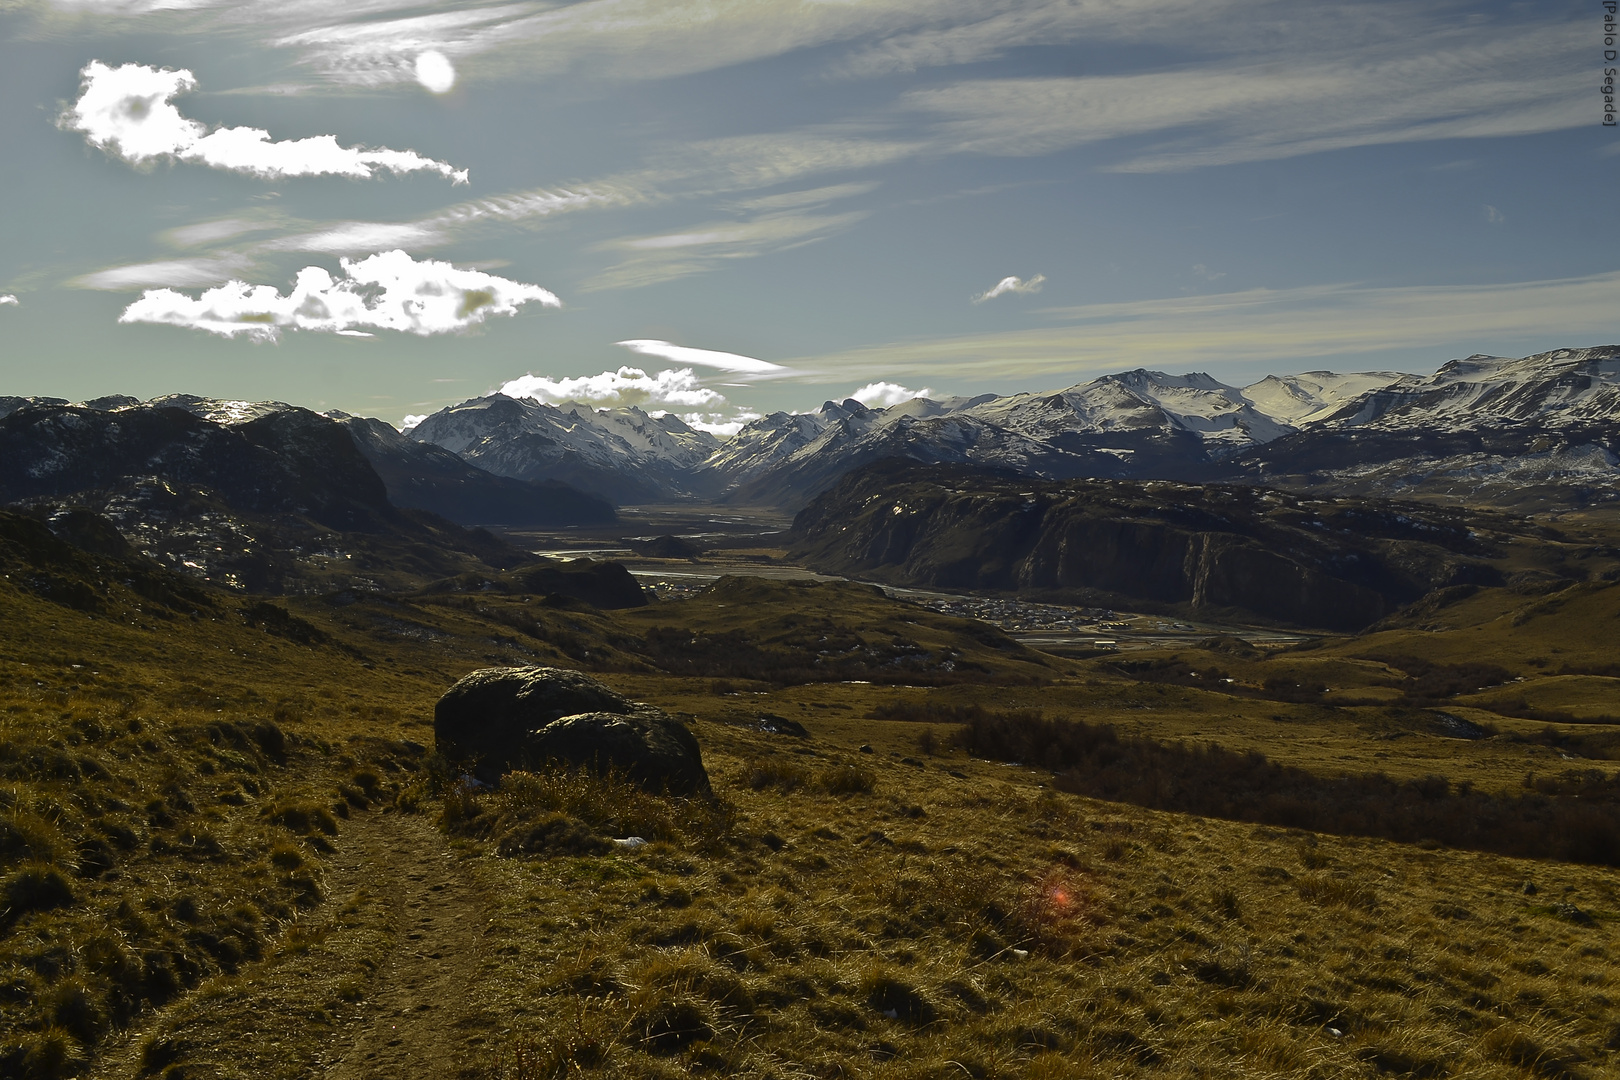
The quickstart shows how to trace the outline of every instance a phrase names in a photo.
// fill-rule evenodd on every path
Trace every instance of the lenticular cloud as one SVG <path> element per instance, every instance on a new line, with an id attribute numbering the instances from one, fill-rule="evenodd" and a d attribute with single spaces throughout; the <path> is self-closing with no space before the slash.
<path id="1" fill-rule="evenodd" d="M 199 329 L 225 336 L 276 340 L 284 328 L 371 337 L 369 330 L 386 329 L 426 336 L 464 330 L 494 315 L 513 315 L 525 302 L 560 307 L 560 300 L 547 289 L 432 260 L 417 261 L 400 249 L 376 254 L 359 261 L 339 260 L 344 278 L 338 279 L 322 267 L 310 266 L 299 272 L 291 292 L 283 297 L 274 287 L 231 281 L 193 297 L 172 289 L 148 290 L 121 314 L 121 323 L 156 323 Z"/>
<path id="2" fill-rule="evenodd" d="M 198 85 L 192 71 L 160 69 L 134 63 L 114 68 L 94 60 L 82 70 L 83 92 L 59 121 L 64 128 L 83 132 L 90 143 L 137 165 L 165 156 L 268 178 L 325 175 L 371 178 L 379 167 L 398 174 L 419 171 L 437 172 L 458 184 L 467 182 L 468 172 L 411 152 L 382 148 L 371 150 L 340 146 L 333 135 L 322 135 L 298 140 L 272 141 L 267 130 L 243 127 L 220 127 L 210 132 L 204 124 L 184 117 L 171 100 Z"/>

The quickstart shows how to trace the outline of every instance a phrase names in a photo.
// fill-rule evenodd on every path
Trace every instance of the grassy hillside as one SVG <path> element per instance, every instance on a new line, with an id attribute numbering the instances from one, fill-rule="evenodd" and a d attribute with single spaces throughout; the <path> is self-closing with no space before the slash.
<path id="1" fill-rule="evenodd" d="M 0 1074 L 33 1077 L 564 1076 L 1605 1076 L 1620 1072 L 1620 1002 L 1612 975 L 1620 901 L 1610 869 L 1174 813 L 1066 793 L 1046 769 L 984 760 L 961 749 L 963 719 L 1086 721 L 1165 745 L 1211 741 L 1322 777 L 1369 769 L 1513 794 L 1529 771 L 1614 770 L 1603 724 L 1530 721 L 1492 710 L 1500 695 L 1523 692 L 1528 707 L 1595 713 L 1609 684 L 1600 634 L 1620 592 L 1596 585 L 1537 595 L 1483 589 L 1364 636 L 1268 656 L 1227 641 L 1202 649 L 1068 661 L 1028 652 L 989 627 L 936 615 L 856 586 L 725 582 L 692 600 L 608 613 L 554 597 L 499 591 L 350 594 L 267 601 L 206 590 L 154 569 L 56 544 L 39 530 L 0 541 L 0 890 Z M 582 667 L 625 693 L 690 717 L 716 786 L 716 802 L 681 804 L 552 773 L 515 781 L 496 793 L 467 788 L 431 758 L 431 707 L 450 682 L 476 666 L 527 661 Z M 1457 739 L 1441 713 L 1499 734 Z M 1526 681 L 1479 688 L 1482 664 Z"/>

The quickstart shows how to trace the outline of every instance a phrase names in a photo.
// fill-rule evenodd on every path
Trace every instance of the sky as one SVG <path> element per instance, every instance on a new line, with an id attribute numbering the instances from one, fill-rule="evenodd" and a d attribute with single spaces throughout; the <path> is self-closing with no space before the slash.
<path id="1" fill-rule="evenodd" d="M 283 401 L 401 421 L 492 391 L 671 412 L 724 435 L 752 416 L 854 396 L 876 406 L 911 397 L 1058 389 L 1120 370 L 1203 371 L 1234 385 L 1307 369 L 1431 371 L 1452 357 L 1620 343 L 1620 128 L 1603 125 L 1604 13 L 1600 4 L 1247 0 L 507 0 L 413 3 L 395 0 L 0 0 L 0 394 L 90 397 L 176 393 Z"/>

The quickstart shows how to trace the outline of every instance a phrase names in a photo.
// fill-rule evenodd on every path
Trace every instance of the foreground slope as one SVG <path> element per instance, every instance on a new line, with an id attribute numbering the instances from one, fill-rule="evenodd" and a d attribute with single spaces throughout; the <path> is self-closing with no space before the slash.
<path id="1" fill-rule="evenodd" d="M 960 710 L 1110 721 L 1133 733 L 1173 722 L 1222 740 L 1227 727 L 1289 733 L 1323 776 L 1433 745 L 1451 749 L 1417 765 L 1508 792 L 1525 766 L 1524 746 L 1412 734 L 1373 740 L 1326 707 L 1228 696 L 1050 659 L 1037 665 L 997 634 L 847 587 L 797 590 L 739 580 L 689 602 L 616 613 L 499 589 L 254 600 L 52 539 L 38 523 L 17 522 L 0 545 L 0 606 L 9 645 L 0 665 L 0 885 L 9 901 L 0 931 L 0 1072 L 21 1077 L 594 1076 L 1303 1076 L 1604 1076 L 1615 1072 L 1620 1013 L 1611 983 L 1620 902 L 1610 870 L 1160 812 L 1062 793 L 1045 770 L 978 760 L 950 747 Z M 432 702 L 468 668 L 529 660 L 582 666 L 625 694 L 690 717 L 720 799 L 684 804 L 556 773 L 520 778 L 493 793 L 463 786 L 429 761 Z M 806 677 L 839 634 L 875 649 L 900 636 L 986 664 L 974 679 L 933 689 L 848 676 L 784 682 L 677 672 L 689 656 L 649 648 L 740 629 L 795 655 Z"/>

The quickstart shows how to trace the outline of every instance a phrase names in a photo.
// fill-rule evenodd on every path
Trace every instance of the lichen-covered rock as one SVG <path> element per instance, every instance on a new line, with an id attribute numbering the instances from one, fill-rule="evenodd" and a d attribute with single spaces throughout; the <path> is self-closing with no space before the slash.
<path id="1" fill-rule="evenodd" d="M 696 739 L 683 724 L 653 706 L 631 702 L 596 680 L 572 670 L 543 667 L 509 667 L 480 669 L 459 680 L 438 702 L 435 712 L 435 734 L 439 751 L 452 761 L 468 765 L 479 779 L 494 783 L 502 773 L 552 760 L 601 772 L 612 770 L 651 791 L 682 795 L 708 793 L 710 786 Z"/>
<path id="2" fill-rule="evenodd" d="M 488 781 L 523 764 L 524 743 L 530 733 L 564 716 L 589 712 L 629 713 L 632 703 L 598 681 L 573 670 L 534 666 L 477 669 L 454 684 L 436 704 L 434 728 L 438 750 L 452 762 L 473 764 L 476 775 Z"/>
<path id="3" fill-rule="evenodd" d="M 535 761 L 557 761 L 603 773 L 612 770 L 651 791 L 682 795 L 706 793 L 711 789 L 696 739 L 683 724 L 654 707 L 639 706 L 631 713 L 592 712 L 562 717 L 531 734 L 525 744 L 528 757 Z"/>

